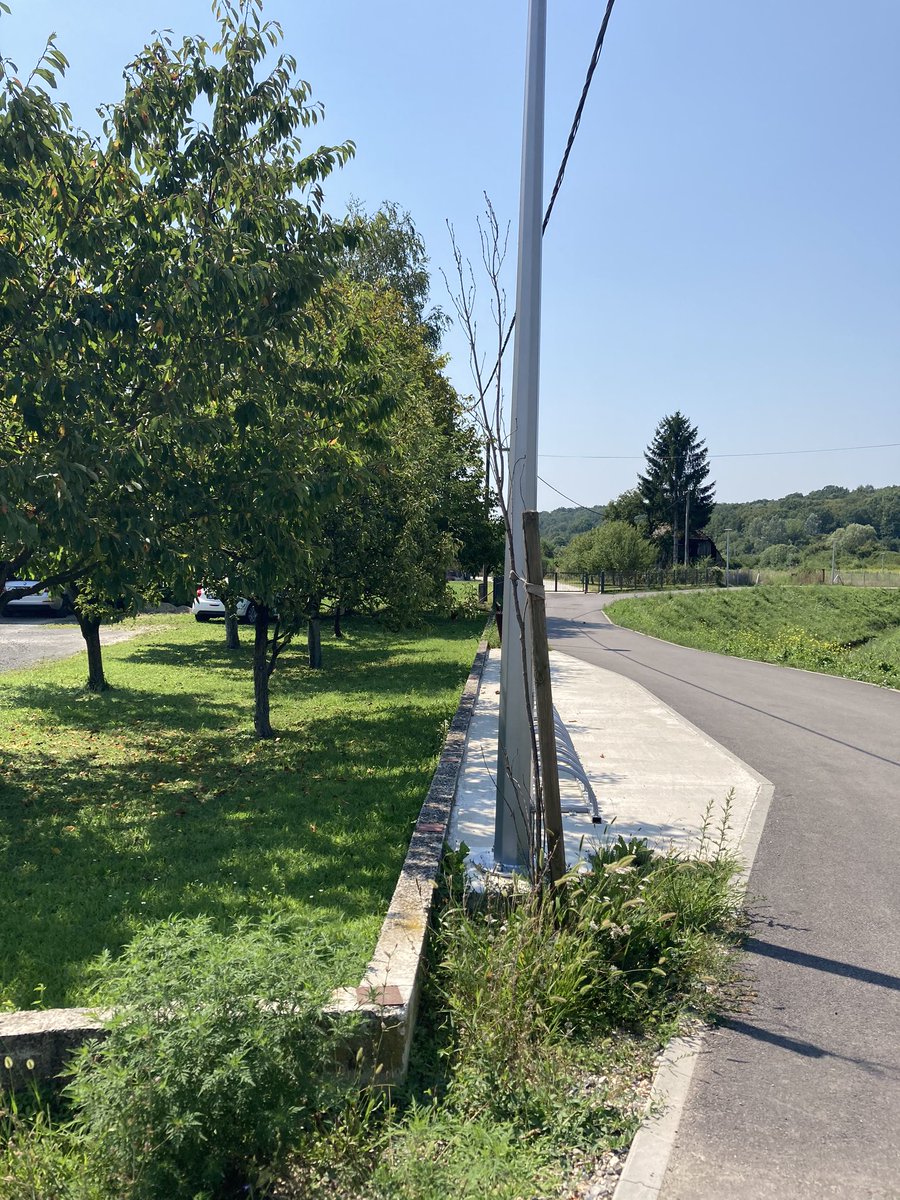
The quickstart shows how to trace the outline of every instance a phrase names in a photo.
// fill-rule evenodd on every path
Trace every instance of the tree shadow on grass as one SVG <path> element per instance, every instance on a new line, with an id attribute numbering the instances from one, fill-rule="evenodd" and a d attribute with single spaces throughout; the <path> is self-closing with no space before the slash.
<path id="1" fill-rule="evenodd" d="M 35 711 L 56 728 L 64 727 L 96 733 L 139 727 L 175 732 L 188 732 L 205 729 L 221 729 L 236 722 L 234 707 L 194 693 L 190 694 L 115 686 L 102 693 L 92 694 L 79 687 L 67 687 L 46 683 L 29 683 L 20 685 L 6 695 L 8 707 Z"/>
<path id="2" fill-rule="evenodd" d="M 224 930 L 238 917 L 287 908 L 327 924 L 335 940 L 353 947 L 360 969 L 370 953 L 431 776 L 447 705 L 433 700 L 461 674 L 458 660 L 417 661 L 413 648 L 402 647 L 387 656 L 372 645 L 356 656 L 357 669 L 344 671 L 343 689 L 363 687 L 368 669 L 381 674 L 380 695 L 392 697 L 388 706 L 346 713 L 339 707 L 285 731 L 276 742 L 254 743 L 234 707 L 188 692 L 114 691 L 80 704 L 60 688 L 32 683 L 18 690 L 15 701 L 44 713 L 49 724 L 72 730 L 80 741 L 63 759 L 44 747 L 9 755 L 0 801 L 5 847 L 0 842 L 0 899 L 4 914 L 0 931 L 0 997 L 27 1007 L 38 984 L 46 984 L 45 1004 L 72 1004 L 84 999 L 84 965 L 106 947 L 115 953 L 142 924 L 178 914 L 208 914 Z M 278 686 L 333 690 L 337 682 L 297 665 Z M 134 647 L 134 657 L 165 656 L 184 663 L 188 646 Z M 110 733 L 124 749 L 126 762 L 110 761 Z"/>
<path id="3" fill-rule="evenodd" d="M 421 687 L 420 671 L 425 670 L 435 675 L 459 662 L 453 653 L 438 655 L 431 649 L 428 662 L 424 661 L 421 646 L 424 638 L 437 637 L 449 644 L 472 643 L 480 631 L 481 622 L 447 622 L 432 627 L 404 632 L 388 631 L 368 621 L 338 641 L 323 637 L 324 668 L 315 672 L 307 667 L 303 636 L 298 636 L 290 643 L 277 663 L 273 684 L 289 678 L 321 692 L 342 688 L 346 680 L 357 680 L 361 673 L 374 675 L 379 685 L 392 692 L 400 692 L 416 682 Z M 228 670 L 234 677 L 250 679 L 252 644 L 245 639 L 237 650 L 226 650 L 223 639 L 204 642 L 155 642 L 129 646 L 126 658 L 134 663 L 161 666 L 189 666 Z M 440 686 L 446 686 L 446 677 L 442 677 Z"/>
<path id="4" fill-rule="evenodd" d="M 434 644 L 422 654 L 420 633 L 396 635 L 366 628 L 336 647 L 324 672 L 310 672 L 300 653 L 287 656 L 275 677 L 272 706 L 277 729 L 280 702 L 288 725 L 272 743 L 252 739 L 250 645 L 230 653 L 220 640 L 129 644 L 114 656 L 120 679 L 129 665 L 161 666 L 162 672 L 133 673 L 134 684 L 92 696 L 68 684 L 28 682 L 5 694 L 12 720 L 35 726 L 22 749 L 8 753 L 0 793 L 0 998 L 27 1007 L 37 984 L 44 983 L 49 1006 L 83 1001 L 85 964 L 106 947 L 115 954 L 141 924 L 176 914 L 208 914 L 225 930 L 240 916 L 290 909 L 329 926 L 329 935 L 353 948 L 361 968 L 370 953 L 431 777 L 449 707 L 446 697 L 468 670 Z M 473 629 L 459 623 L 438 629 L 443 640 L 474 643 Z M 240 695 L 227 702 L 215 680 L 240 680 Z M 322 698 L 322 703 L 296 709 L 298 697 Z"/>

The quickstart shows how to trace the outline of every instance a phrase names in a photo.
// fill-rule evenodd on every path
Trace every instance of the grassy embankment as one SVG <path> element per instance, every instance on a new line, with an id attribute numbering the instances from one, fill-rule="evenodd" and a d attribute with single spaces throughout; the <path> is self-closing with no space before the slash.
<path id="1" fill-rule="evenodd" d="M 84 1000 L 88 964 L 106 948 L 116 954 L 141 928 L 175 914 L 211 916 L 215 928 L 228 930 L 238 916 L 253 917 L 265 912 L 294 914 L 322 930 L 340 953 L 334 969 L 352 983 L 372 948 L 463 681 L 469 669 L 483 620 L 436 621 L 426 630 L 391 634 L 371 623 L 350 621 L 345 640 L 325 643 L 326 669 L 311 673 L 300 649 L 286 651 L 272 680 L 274 741 L 254 741 L 249 637 L 237 653 L 225 650 L 222 624 L 200 625 L 187 617 L 156 617 L 152 632 L 104 651 L 111 691 L 98 696 L 85 692 L 83 656 L 3 675 L 0 710 L 0 1007 L 76 1005 Z"/>
<path id="2" fill-rule="evenodd" d="M 886 686 L 900 687 L 900 591 L 830 587 L 762 587 L 686 595 L 619 600 L 607 610 L 612 620 L 624 626 L 686 646 L 834 674 Z"/>

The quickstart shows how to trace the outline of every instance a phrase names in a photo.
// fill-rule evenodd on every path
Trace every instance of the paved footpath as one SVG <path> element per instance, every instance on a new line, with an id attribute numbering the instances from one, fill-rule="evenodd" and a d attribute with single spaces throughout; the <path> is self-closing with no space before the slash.
<path id="1" fill-rule="evenodd" d="M 828 1197 L 900 1199 L 900 694 L 851 681 L 720 656 L 670 645 L 609 624 L 601 609 L 617 597 L 548 594 L 549 634 L 553 648 L 636 681 L 774 784 L 775 789 L 749 882 L 754 918 L 743 961 L 756 993 L 749 1005 L 706 1039 L 692 1082 L 660 1193 L 662 1200 L 818 1200 Z"/>
<path id="2" fill-rule="evenodd" d="M 67 657 L 84 651 L 84 643 L 76 618 L 39 615 L 25 617 L 17 616 L 0 618 L 0 673 L 31 666 L 43 661 Z M 134 621 L 126 621 L 119 625 L 101 627 L 101 644 L 105 646 L 129 639 L 144 631 L 144 627 Z"/>

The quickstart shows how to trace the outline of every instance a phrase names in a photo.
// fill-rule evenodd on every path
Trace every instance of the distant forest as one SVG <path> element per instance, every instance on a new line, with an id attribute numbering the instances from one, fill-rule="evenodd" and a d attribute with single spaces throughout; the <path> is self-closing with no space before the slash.
<path id="1" fill-rule="evenodd" d="M 589 531 L 601 523 L 604 518 L 604 507 L 598 506 L 594 508 L 569 508 L 561 507 L 548 512 L 542 511 L 539 516 L 541 539 L 557 550 L 564 546 L 577 534 Z"/>
<path id="2" fill-rule="evenodd" d="M 852 490 L 836 485 L 829 485 L 805 495 L 795 491 L 779 499 L 763 499 L 736 504 L 716 503 L 706 531 L 724 555 L 726 529 L 730 529 L 731 558 L 733 566 L 756 566 L 777 569 L 791 569 L 825 561 L 836 536 L 838 551 L 845 561 L 893 565 L 900 563 L 900 486 L 877 488 L 867 484 Z M 552 560 L 575 534 L 589 530 L 603 521 L 604 505 L 593 508 L 559 508 L 540 514 L 541 532 L 546 556 Z"/>

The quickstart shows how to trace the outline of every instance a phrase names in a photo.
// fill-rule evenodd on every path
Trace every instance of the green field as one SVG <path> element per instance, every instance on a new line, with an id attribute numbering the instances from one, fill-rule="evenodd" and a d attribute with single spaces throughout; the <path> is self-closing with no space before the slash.
<path id="1" fill-rule="evenodd" d="M 107 947 L 114 953 L 142 926 L 174 914 L 209 914 L 223 930 L 238 916 L 285 911 L 324 926 L 339 951 L 337 968 L 355 979 L 371 952 L 418 813 L 485 620 L 437 621 L 422 631 L 390 633 L 371 622 L 350 621 L 343 641 L 324 640 L 325 670 L 313 673 L 306 667 L 301 644 L 286 651 L 272 680 L 272 719 L 279 737 L 262 743 L 253 739 L 249 636 L 238 652 L 226 651 L 221 623 L 201 625 L 186 616 L 142 618 L 152 631 L 104 651 L 111 691 L 97 696 L 84 691 L 84 656 L 4 675 L 0 703 L 0 1007 L 72 1005 L 84 1001 L 88 963 Z"/>
<path id="2" fill-rule="evenodd" d="M 620 600 L 605 610 L 616 623 L 681 645 L 834 674 L 891 687 L 900 687 L 900 590 L 867 588 L 762 586 L 757 588 Z"/>

